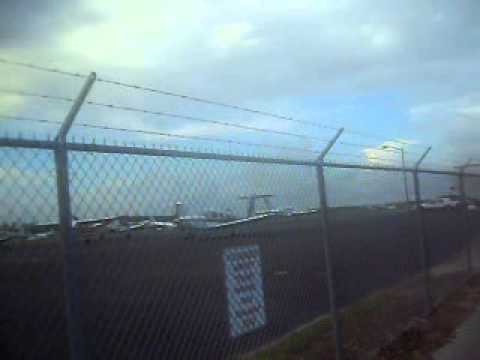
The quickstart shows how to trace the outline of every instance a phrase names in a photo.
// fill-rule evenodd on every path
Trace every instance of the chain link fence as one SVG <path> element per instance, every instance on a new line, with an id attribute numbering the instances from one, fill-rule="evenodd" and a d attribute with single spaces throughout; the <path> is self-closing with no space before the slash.
<path id="1" fill-rule="evenodd" d="M 433 307 L 478 269 L 480 262 L 480 175 L 469 174 L 465 166 L 458 171 L 417 169 L 430 151 L 398 139 L 388 140 L 366 131 L 346 130 L 333 125 L 111 79 L 1 58 L 0 65 L 25 70 L 14 79 L 29 79 L 38 89 L 21 89 L 22 81 L 13 82 L 0 93 L 20 106 L 7 106 L 0 115 L 5 135 L 0 138 L 0 293 L 0 359 L 255 359 L 299 358 L 306 350 L 322 359 L 366 358 L 401 331 L 406 321 L 429 314 Z M 99 134 L 110 136 L 123 146 L 96 143 Z M 38 128 L 43 129 L 26 139 L 21 136 Z M 136 140 L 151 147 L 127 146 Z M 203 151 L 186 150 L 190 145 Z M 76 142 L 74 136 L 88 139 Z"/>
<path id="2" fill-rule="evenodd" d="M 88 345 L 95 358 L 157 358 L 172 359 L 225 358 L 232 354 L 251 350 L 326 312 L 328 307 L 321 295 L 327 289 L 322 284 L 324 271 L 319 260 L 323 258 L 321 244 L 316 237 L 319 225 L 308 215 L 300 216 L 302 222 L 297 224 L 298 216 L 285 208 L 309 209 L 317 204 L 315 173 L 311 167 L 272 164 L 238 163 L 216 160 L 201 160 L 121 154 L 102 154 L 87 152 L 71 152 L 72 213 L 81 218 L 112 217 L 110 231 L 96 230 L 77 235 L 82 244 L 80 264 L 80 284 L 83 329 L 94 342 Z"/>
<path id="3" fill-rule="evenodd" d="M 413 203 L 406 203 L 406 194 L 413 198 L 413 190 L 410 180 L 405 186 L 404 175 L 400 172 L 394 172 L 336 168 L 327 170 L 327 193 L 329 197 L 334 265 L 338 301 L 342 311 L 341 315 L 346 353 L 346 358 L 366 358 L 373 349 L 380 347 L 395 336 L 405 325 L 403 320 L 417 316 L 421 316 L 423 308 L 423 287 L 418 275 L 421 270 L 421 263 Z"/>
<path id="4" fill-rule="evenodd" d="M 341 344 L 348 354 L 360 359 L 389 340 L 401 329 L 404 319 L 423 315 L 425 291 L 421 245 L 422 224 L 426 242 L 432 299 L 436 303 L 467 278 L 467 239 L 478 237 L 479 178 L 465 176 L 466 212 L 451 194 L 458 191 L 459 175 L 420 173 L 420 207 L 414 200 L 414 184 L 409 173 L 406 188 L 402 171 L 366 169 L 324 165 L 329 209 L 321 209 L 317 164 L 241 157 L 231 159 L 207 155 L 123 147 L 68 145 L 72 238 L 62 239 L 59 230 L 54 142 L 26 143 L 9 139 L 0 148 L 0 189 L 2 193 L 0 266 L 2 309 L 0 314 L 3 352 L 13 359 L 65 358 L 69 356 L 67 321 L 76 322 L 82 341 L 82 358 L 149 359 L 221 359 L 250 356 L 302 329 L 315 329 L 320 354 L 333 354 L 329 292 L 334 291 L 344 338 Z M 325 229 L 321 226 L 323 214 L 329 217 L 333 287 L 329 290 L 325 245 Z M 66 301 L 73 301 L 64 284 L 65 261 L 69 261 L 74 275 L 68 279 L 76 289 L 73 316 L 65 317 Z M 72 256 L 65 258 L 64 241 L 74 243 Z M 472 242 L 473 266 L 478 265 L 477 241 Z M 450 203 L 442 207 L 434 199 L 449 194 Z"/>
<path id="5" fill-rule="evenodd" d="M 49 150 L 16 148 L 0 148 L 0 189 L 2 202 L 0 217 L 1 228 L 0 259 L 0 297 L 2 301 L 0 320 L 0 346 L 3 358 L 10 359 L 68 358 L 68 353 L 66 323 L 64 318 L 65 310 L 63 268 L 64 261 L 61 240 L 58 235 L 58 223 L 57 192 L 53 152 Z"/>
<path id="6" fill-rule="evenodd" d="M 468 265 L 468 255 L 467 248 L 468 234 L 467 225 L 461 198 L 458 193 L 459 185 L 459 177 L 450 175 L 420 174 L 424 212 L 425 232 L 431 278 L 431 295 L 434 303 L 438 303 L 447 296 L 449 292 L 462 284 L 468 275 L 467 269 Z"/>
<path id="7" fill-rule="evenodd" d="M 472 265 L 477 271 L 480 266 L 480 212 L 478 211 L 480 208 L 480 179 L 475 177 L 465 177 L 465 191 L 467 200 L 468 212 L 468 228 L 470 232 L 469 236 L 472 240 L 471 247 L 472 245 Z"/>

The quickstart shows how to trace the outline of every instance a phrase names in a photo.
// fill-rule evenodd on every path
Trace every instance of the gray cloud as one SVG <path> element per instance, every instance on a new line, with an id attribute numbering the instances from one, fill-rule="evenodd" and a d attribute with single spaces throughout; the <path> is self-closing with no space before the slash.
<path id="1" fill-rule="evenodd" d="M 250 36 L 259 39 L 259 46 L 235 49 L 221 57 L 212 57 L 212 50 L 206 45 L 205 34 L 200 34 L 195 46 L 187 50 L 186 59 L 194 64 L 188 68 L 182 59 L 173 66 L 172 76 L 163 73 L 160 78 L 165 83 L 220 97 L 231 97 L 234 101 L 247 98 L 270 100 L 279 96 L 324 95 L 352 93 L 360 94 L 374 90 L 389 88 L 415 92 L 416 101 L 421 101 L 421 97 L 434 98 L 439 94 L 446 97 L 468 88 L 467 79 L 480 76 L 480 71 L 476 65 L 480 35 L 480 23 L 476 20 L 480 14 L 479 2 L 466 0 L 458 2 L 432 2 L 405 1 L 400 3 L 367 1 L 352 3 L 349 7 L 323 15 L 313 11 L 309 13 L 293 13 L 278 17 L 251 17 L 252 30 Z"/>
<path id="2" fill-rule="evenodd" d="M 448 100 L 424 104 L 412 109 L 412 118 L 417 128 L 421 131 L 429 134 L 430 137 L 438 139 L 441 146 L 437 147 L 436 151 L 444 153 L 445 157 L 455 160 L 458 164 L 465 161 L 471 157 L 480 161 L 478 140 L 480 137 L 480 128 L 478 125 L 480 121 L 480 93 L 476 92 Z"/>
<path id="3" fill-rule="evenodd" d="M 5 47 L 13 47 L 17 48 L 27 46 L 47 46 L 55 36 L 63 31 L 85 25 L 99 20 L 98 16 L 93 12 L 85 8 L 80 0 L 63 1 L 47 0 L 2 0 L 0 3 L 0 46 Z"/>
<path id="4" fill-rule="evenodd" d="M 267 2 L 256 9 L 252 2 L 239 1 L 234 11 L 227 5 L 220 5 L 215 1 L 205 1 L 201 4 L 208 16 L 199 11 L 192 17 L 184 17 L 194 2 L 182 0 L 172 13 L 158 13 L 176 21 L 171 28 L 151 14 L 156 14 L 151 1 L 139 0 L 131 19 L 127 16 L 130 9 L 122 9 L 123 4 L 107 9 L 113 22 L 97 18 L 94 0 L 89 5 L 76 2 L 60 6 L 48 0 L 43 7 L 9 0 L 1 4 L 5 9 L 16 9 L 10 13 L 25 14 L 32 24 L 23 28 L 12 21 L 1 22 L 8 30 L 0 32 L 23 39 L 34 39 L 29 35 L 34 28 L 41 37 L 52 38 L 62 31 L 92 24 L 92 32 L 75 46 L 80 52 L 73 54 L 63 47 L 43 53 L 43 58 L 50 58 L 72 70 L 96 70 L 102 75 L 228 102 L 261 107 L 274 112 L 283 112 L 317 120 L 327 120 L 332 112 L 322 107 L 303 113 L 300 105 L 304 97 L 331 96 L 345 97 L 392 91 L 405 95 L 411 108 L 415 108 L 438 102 L 446 102 L 478 91 L 480 72 L 478 65 L 480 36 L 480 3 L 474 0 L 446 1 L 351 1 L 311 2 L 309 7 L 303 8 L 295 2 L 283 1 Z M 170 99 L 104 89 L 93 94 L 103 99 L 144 107 L 224 119 L 256 123 L 258 118 L 187 105 Z M 425 116 L 422 122 L 412 121 L 415 138 L 426 143 L 433 142 L 431 134 L 435 132 L 435 140 L 444 141 L 448 138 L 448 144 L 471 149 L 474 144 L 470 136 L 472 124 L 468 122 L 458 129 L 466 135 L 453 138 L 445 126 L 433 131 L 424 127 L 430 114 Z M 189 123 L 161 119 L 151 120 L 119 113 L 84 110 L 89 119 L 120 123 L 135 122 L 135 126 L 156 127 L 172 131 Z M 242 23 L 237 39 L 230 44 L 222 44 L 216 37 L 219 27 Z M 113 16 L 120 11 L 127 21 L 134 22 L 125 24 Z M 94 21 L 109 24 L 97 33 Z M 137 63 L 135 67 L 122 66 L 124 58 Z M 126 51 L 122 48 L 126 43 L 136 45 Z M 127 31 L 111 34 L 112 29 L 123 29 Z M 58 82 L 54 89 L 59 89 L 63 86 Z M 49 83 L 44 87 L 51 92 Z M 165 27 L 165 34 L 160 32 Z"/>
<path id="5" fill-rule="evenodd" d="M 409 0 L 399 3 L 384 1 L 343 2 L 343 6 L 333 7 L 327 11 L 318 10 L 314 2 L 311 10 L 275 12 L 276 8 L 282 8 L 282 2 L 263 13 L 239 3 L 240 16 L 220 7 L 216 25 L 245 23 L 251 26 L 244 37 L 258 42 L 245 46 L 236 46 L 220 51 L 211 47 L 215 27 L 207 23 L 199 25 L 200 31 L 193 27 L 190 33 L 189 23 L 178 23 L 178 27 L 184 28 L 186 33 L 176 45 L 179 51 L 148 54 L 148 62 L 162 62 L 161 71 L 148 67 L 140 67 L 136 70 L 124 69 L 123 76 L 136 78 L 178 89 L 188 89 L 199 94 L 236 100 L 270 100 L 282 96 L 363 93 L 376 89 L 392 88 L 414 90 L 416 96 L 435 97 L 439 92 L 446 97 L 469 86 L 465 80 L 480 76 L 480 71 L 476 63 L 480 51 L 476 45 L 480 42 L 480 2 L 473 0 L 422 2 Z M 11 44 L 51 37 L 67 29 L 73 29 L 101 21 L 92 5 L 83 4 L 80 0 L 58 3 L 51 0 L 3 0 L 0 6 L 1 21 L 0 35 Z M 170 32 L 166 40 L 155 39 L 137 49 L 139 59 L 146 57 L 147 51 L 175 38 L 176 32 Z M 149 34 L 135 34 L 124 41 L 138 41 Z M 118 68 L 119 59 L 112 58 L 109 66 L 112 72 Z M 215 8 L 214 2 L 205 1 L 204 8 Z M 98 68 L 103 68 L 104 64 L 95 64 L 94 58 L 89 61 Z M 110 47 L 114 50 L 116 43 L 108 43 Z M 185 0 L 185 9 L 192 5 Z M 102 39 L 92 38 L 94 44 Z"/>
<path id="6" fill-rule="evenodd" d="M 80 0 L 67 2 L 3 0 L 0 4 L 0 46 L 5 47 L 33 47 L 32 58 L 23 60 L 49 65 L 48 59 L 60 67 L 75 71 L 96 70 L 103 76 L 228 102 L 254 106 L 316 120 L 325 120 L 325 109 L 320 105 L 310 112 L 302 109 L 304 98 L 336 96 L 340 98 L 392 91 L 405 95 L 411 112 L 410 126 L 418 140 L 440 144 L 434 151 L 457 161 L 479 153 L 479 84 L 480 4 L 477 0 L 444 1 L 351 1 L 311 2 L 312 8 L 290 8 L 281 9 L 288 1 L 265 1 L 266 6 L 255 10 L 243 1 L 236 2 L 234 11 L 215 1 L 203 1 L 205 14 L 200 10 L 191 17 L 183 17 L 192 4 L 188 1 L 178 1 L 177 13 L 162 13 L 150 8 L 155 1 L 138 0 L 131 19 L 125 7 L 119 21 L 113 15 L 127 2 L 121 2 L 107 11 L 114 20 L 99 18 L 93 1 L 88 5 Z M 238 199 L 239 195 L 257 191 L 275 193 L 278 206 L 294 206 L 300 209 L 315 206 L 315 175 L 304 176 L 286 171 L 233 165 L 228 168 L 196 162 L 198 168 L 180 172 L 172 165 L 166 167 L 170 189 L 156 190 L 156 174 L 149 181 L 151 194 L 143 193 L 134 185 L 122 191 L 138 194 L 136 211 L 143 213 L 150 211 L 170 212 L 173 203 L 179 199 L 189 204 L 193 213 L 201 212 L 210 200 L 217 209 L 232 208 L 239 213 L 245 209 Z M 332 204 L 336 206 L 400 201 L 404 198 L 401 174 L 346 171 L 328 172 Z M 254 124 L 259 127 L 275 128 L 286 124 L 208 107 L 111 87 L 96 83 L 91 96 L 96 100 L 230 121 Z M 195 128 L 192 122 L 107 111 L 85 106 L 77 121 L 107 124 L 119 127 L 153 129 L 197 135 L 212 134 L 242 140 L 238 132 L 231 129 L 217 134 L 217 127 Z M 73 96 L 80 84 L 68 85 L 57 76 L 32 82 L 38 92 Z M 31 116 L 60 120 L 67 110 L 54 104 L 28 103 L 22 111 Z M 452 178 L 424 178 L 430 190 L 425 196 L 430 198 L 449 191 Z M 94 213 L 92 208 L 77 209 L 81 216 L 110 215 L 111 207 L 105 207 Z M 103 188 L 106 174 L 97 185 L 110 205 L 116 194 Z M 64 34 L 83 27 L 93 30 L 73 40 Z M 192 177 L 202 173 L 204 190 L 189 187 Z M 251 142 L 274 142 L 270 137 L 246 132 Z M 96 193 L 85 193 L 84 204 L 93 204 Z M 133 135 L 110 135 L 120 140 L 139 140 Z M 233 34 L 219 36 L 218 29 L 227 26 Z M 223 186 L 225 191 L 212 201 L 212 193 Z M 294 131 L 305 133 L 312 130 L 290 125 Z M 87 173 L 93 169 L 94 162 L 84 161 Z M 291 146 L 292 142 L 280 137 L 276 142 Z M 77 195 L 73 204 L 80 208 L 81 197 Z M 83 181 L 85 188 L 95 181 L 91 178 Z M 167 18 L 167 23 L 157 20 L 161 15 Z M 144 3 L 145 20 L 140 15 Z M 119 214 L 129 210 L 118 207 Z M 100 139 L 96 131 L 89 134 Z M 12 86 L 17 86 L 17 79 L 13 79 Z M 95 28 L 105 22 L 108 26 Z"/>

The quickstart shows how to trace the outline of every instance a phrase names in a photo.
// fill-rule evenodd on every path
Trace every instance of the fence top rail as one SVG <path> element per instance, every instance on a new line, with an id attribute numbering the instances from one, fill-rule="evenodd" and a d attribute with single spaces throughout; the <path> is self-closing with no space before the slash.
<path id="1" fill-rule="evenodd" d="M 360 164 L 332 162 L 325 161 L 320 163 L 316 160 L 300 160 L 242 155 L 225 154 L 180 150 L 125 146 L 90 143 L 66 143 L 67 148 L 72 151 L 102 153 L 168 157 L 211 160 L 216 160 L 245 162 L 308 166 L 315 167 L 322 164 L 328 168 L 335 168 L 386 171 L 397 172 L 415 172 L 415 168 L 407 168 L 388 166 L 364 165 Z M 55 150 L 58 145 L 54 140 L 42 140 L 11 138 L 0 138 L 0 147 L 23 148 Z M 439 170 L 431 169 L 418 169 L 418 173 L 458 176 L 462 174 L 457 171 Z M 480 174 L 464 173 L 463 176 L 477 177 L 480 178 Z"/>

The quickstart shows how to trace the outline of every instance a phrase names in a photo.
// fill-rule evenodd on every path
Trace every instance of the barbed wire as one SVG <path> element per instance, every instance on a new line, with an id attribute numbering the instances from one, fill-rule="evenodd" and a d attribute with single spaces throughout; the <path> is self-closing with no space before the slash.
<path id="1" fill-rule="evenodd" d="M 430 166 L 442 168 L 454 168 L 459 165 L 455 163 L 442 163 L 435 161 L 424 161 L 421 165 L 421 167 Z"/>
<path id="2" fill-rule="evenodd" d="M 159 94 L 161 95 L 175 97 L 195 102 L 203 103 L 232 109 L 280 119 L 328 129 L 337 130 L 340 128 L 336 127 L 324 125 L 314 122 L 296 119 L 292 117 L 255 109 L 244 107 L 237 105 L 220 102 L 182 94 L 178 93 L 139 85 L 123 82 L 116 80 L 112 80 L 100 77 L 97 77 L 96 81 L 132 89 Z M 0 57 L 0 63 L 28 68 L 32 69 L 82 78 L 86 78 L 88 75 L 65 71 L 58 69 L 41 66 L 34 64 L 8 60 Z"/>
<path id="3" fill-rule="evenodd" d="M 434 159 L 439 160 L 447 161 L 448 162 L 452 162 L 452 164 L 455 164 L 455 166 L 460 166 L 465 164 L 466 162 L 466 160 L 465 160 L 461 162 L 457 162 L 453 163 L 452 160 L 452 157 L 457 157 L 457 158 L 459 157 L 454 155 L 450 157 L 441 156 L 437 156 L 435 153 Z M 428 162 L 428 159 L 425 161 Z"/>
<path id="4" fill-rule="evenodd" d="M 85 78 L 88 76 L 83 74 L 79 73 L 62 70 L 60 69 L 47 67 L 34 64 L 16 61 L 4 59 L 5 58 L 0 58 L 0 63 L 8 65 L 17 66 L 46 72 L 53 73 L 70 76 L 80 78 Z"/>
<path id="5" fill-rule="evenodd" d="M 303 148 L 278 145 L 255 143 L 243 141 L 227 139 L 221 139 L 209 137 L 190 135 L 184 135 L 150 130 L 128 129 L 130 128 L 113 127 L 106 125 L 98 125 L 78 122 L 74 122 L 73 126 L 80 127 L 113 131 L 117 131 L 129 133 L 135 133 L 147 135 L 153 135 L 191 140 L 215 142 L 240 145 L 260 147 L 276 149 L 309 153 L 315 154 L 319 154 L 322 152 Z M 62 125 L 61 121 L 15 116 L 0 114 L 0 118 L 22 121 L 29 121 L 49 124 Z"/>
<path id="6" fill-rule="evenodd" d="M 398 153 L 400 152 L 396 149 L 392 149 L 379 147 L 379 145 L 367 144 L 355 143 L 343 141 L 339 141 L 338 143 L 346 146 L 352 147 L 356 147 L 365 150 L 370 151 L 390 153 Z M 405 157 L 414 156 L 415 156 L 419 158 L 423 155 L 423 152 L 421 152 L 409 150 L 407 148 L 403 148 L 404 150 Z M 451 161 L 451 159 L 443 158 L 448 161 Z M 443 159 L 440 157 L 436 156 L 437 159 Z"/>
<path id="7" fill-rule="evenodd" d="M 252 126 L 239 124 L 216 120 L 208 119 L 173 113 L 161 111 L 156 111 L 145 109 L 127 106 L 103 103 L 89 100 L 85 102 L 86 104 L 96 106 L 112 109 L 132 112 L 136 112 L 150 115 L 161 116 L 180 119 L 206 123 L 228 127 L 232 127 L 244 130 L 255 131 L 270 134 L 274 134 L 294 137 L 304 139 L 313 140 L 326 143 L 328 140 L 309 135 L 301 134 L 278 130 L 261 128 Z M 71 98 L 60 96 L 47 95 L 23 91 L 0 89 L 0 92 L 10 94 L 22 96 L 34 97 L 52 100 L 57 100 L 69 102 L 75 101 Z"/>
<path id="8" fill-rule="evenodd" d="M 113 127 L 106 125 L 99 125 L 75 122 L 72 126 L 105 130 L 118 131 L 130 133 L 138 133 L 143 134 L 177 138 L 192 140 L 219 142 L 229 144 L 244 145 L 249 146 L 262 147 L 285 150 L 311 153 L 320 155 L 321 151 L 317 151 L 301 148 L 285 146 L 266 144 L 255 143 L 228 139 L 222 139 L 207 137 L 190 135 L 186 135 L 147 130 L 142 130 L 125 128 Z M 6 114 L 0 114 L 0 118 L 22 121 L 29 121 L 49 124 L 62 125 L 61 121 L 18 116 L 14 116 Z M 390 162 L 394 159 L 390 159 L 373 156 L 366 156 L 358 154 L 347 153 L 329 152 L 328 156 L 338 156 L 356 158 L 367 160 L 382 160 Z"/>
<path id="9" fill-rule="evenodd" d="M 234 127 L 239 129 L 279 135 L 290 136 L 302 139 L 312 140 L 325 143 L 329 140 L 312 136 L 271 129 L 259 128 L 251 126 L 232 123 L 209 119 L 200 118 L 161 111 L 156 111 L 112 104 L 107 104 L 89 100 L 86 103 L 90 105 L 119 110 L 142 113 L 146 114 L 176 118 L 207 123 L 229 127 Z M 50 100 L 69 102 L 73 102 L 75 100 L 69 97 L 41 94 L 19 90 L 0 89 L 0 92 L 10 94 L 22 96 L 35 97 Z M 391 149 L 382 149 L 372 144 L 362 144 L 343 141 L 339 141 L 338 144 L 358 148 L 364 151 L 370 151 L 391 153 L 395 151 Z M 421 156 L 421 153 L 405 150 L 405 155 L 412 155 Z M 146 134 L 146 130 L 136 130 L 130 129 L 129 131 Z M 153 134 L 168 136 L 169 133 L 159 132 L 150 132 Z M 253 143 L 242 142 L 243 145 L 254 146 Z M 371 155 L 366 154 L 365 158 L 376 159 Z M 234 143 L 234 140 L 228 140 L 229 143 Z M 214 141 L 212 137 L 210 140 L 204 139 L 208 141 Z M 111 131 L 119 128 L 110 128 Z M 395 159 L 387 159 L 392 162 Z M 291 151 L 294 148 L 289 147 Z M 108 128 L 102 127 L 106 130 Z"/>
<path id="10" fill-rule="evenodd" d="M 155 111 L 119 105 L 102 103 L 88 100 L 86 104 L 93 105 L 113 109 L 133 112 L 137 112 L 151 115 L 164 116 L 175 118 L 179 118 L 188 120 L 199 121 L 227 126 L 231 126 L 230 123 L 223 122 L 215 120 L 203 119 L 159 111 Z M 0 89 L 0 92 L 14 95 L 34 97 L 52 100 L 57 100 L 70 102 L 74 99 L 66 97 L 49 95 L 35 93 L 19 90 L 14 90 Z M 270 129 L 264 129 L 238 124 L 231 124 L 245 130 L 253 130 L 262 132 L 266 131 L 270 133 L 277 133 Z M 282 130 L 281 135 L 287 135 L 298 137 L 305 139 L 318 140 L 325 143 L 329 141 L 325 139 L 319 139 L 305 135 L 289 133 L 284 133 Z M 344 142 L 339 142 L 340 144 L 359 147 L 365 147 L 364 145 Z"/>
<path id="11" fill-rule="evenodd" d="M 132 107 L 101 103 L 93 101 L 87 101 L 87 104 L 121 110 L 135 112 L 139 112 L 152 115 L 163 116 L 201 122 L 210 123 L 223 126 L 239 128 L 244 130 L 248 130 L 273 134 L 290 136 L 299 138 L 317 141 L 324 143 L 328 143 L 330 139 L 325 139 L 314 136 L 307 135 L 277 130 L 253 127 L 251 126 L 232 123 L 183 115 L 160 111 L 154 111 Z M 352 142 L 339 141 L 338 144 L 356 147 L 366 150 L 372 150 L 384 152 L 392 152 L 392 149 L 386 149 L 378 148 L 379 145 L 351 143 Z M 405 154 L 423 155 L 420 153 L 416 153 L 405 150 Z"/>
<path id="12" fill-rule="evenodd" d="M 40 98 L 50 100 L 58 100 L 66 102 L 72 102 L 75 100 L 72 98 L 67 97 L 52 95 L 42 94 L 31 92 L 20 90 L 0 89 L 0 93 L 19 96 L 30 97 Z"/>
<path id="13" fill-rule="evenodd" d="M 131 112 L 135 112 L 140 113 L 157 116 L 161 116 L 186 120 L 194 121 L 236 128 L 244 130 L 287 136 L 303 139 L 317 141 L 323 143 L 328 143 L 329 140 L 313 136 L 272 129 L 268 129 L 216 120 L 202 118 L 179 114 L 161 111 L 156 111 L 133 107 L 100 102 L 89 100 L 85 103 L 92 106 L 97 106 L 105 108 Z M 74 101 L 74 99 L 67 97 L 41 94 L 18 90 L 0 89 L 0 92 L 17 95 L 24 96 L 41 98 L 51 100 L 58 100 L 68 102 Z M 370 150 L 391 153 L 392 149 L 382 149 L 373 144 L 363 144 L 344 141 L 339 141 L 338 144 L 352 147 L 356 147 L 362 150 Z M 422 155 L 408 151 L 404 152 L 409 154 Z"/>
<path id="14" fill-rule="evenodd" d="M 366 160 L 382 160 L 390 162 L 395 161 L 397 160 L 393 158 L 385 158 L 374 156 L 365 155 L 350 153 L 328 152 L 327 157 L 332 156 L 338 156 L 345 157 L 358 158 Z"/>
<path id="15" fill-rule="evenodd" d="M 196 121 L 218 125 L 237 128 L 247 130 L 267 133 L 280 135 L 291 136 L 302 139 L 306 139 L 318 141 L 326 144 L 328 140 L 313 136 L 277 130 L 261 128 L 246 125 L 238 124 L 215 120 L 207 119 L 172 113 L 160 111 L 155 111 L 126 106 L 102 103 L 94 101 L 87 101 L 86 104 L 120 110 L 134 112 L 138 112 L 146 114 L 176 118 L 187 120 Z M 67 97 L 51 95 L 41 94 L 20 90 L 0 89 L 0 92 L 10 94 L 22 96 L 34 97 L 51 100 L 58 100 L 68 102 L 73 102 L 75 99 Z M 386 149 L 378 148 L 378 145 L 361 143 L 356 143 L 344 141 L 339 141 L 338 144 L 352 147 L 356 147 L 365 150 L 369 150 L 385 152 L 393 152 L 393 149 Z M 405 150 L 405 155 L 412 155 L 421 156 L 422 154 L 418 152 L 414 152 Z"/>
<path id="16" fill-rule="evenodd" d="M 334 130 L 338 130 L 342 127 L 340 125 L 336 127 L 317 123 L 305 120 L 302 120 L 287 116 L 275 114 L 259 110 L 252 109 L 235 105 L 204 99 L 163 90 L 131 84 L 113 80 L 109 80 L 102 78 L 98 78 L 97 81 L 98 81 L 124 87 L 156 93 L 163 95 L 181 98 L 189 100 L 233 109 L 246 112 L 254 113 L 260 115 L 281 119 L 311 126 Z M 392 142 L 398 144 L 405 145 L 405 142 L 393 139 L 386 139 L 382 137 L 355 130 L 345 129 L 344 131 L 351 134 L 355 134 L 379 140 L 385 142 Z M 416 144 L 420 146 L 422 145 Z"/>
<path id="17" fill-rule="evenodd" d="M 356 147 L 366 149 L 375 149 L 375 150 L 388 152 L 390 152 L 385 149 L 376 148 L 378 147 L 378 145 L 368 144 L 364 144 L 354 143 L 346 141 L 338 141 L 338 145 L 339 144 L 352 147 Z"/>
<path id="18" fill-rule="evenodd" d="M 385 139 L 384 137 L 361 131 L 349 129 L 350 128 L 345 128 L 344 132 L 348 134 L 348 133 L 364 137 L 365 138 L 369 138 L 384 142 L 385 143 L 393 143 L 404 146 L 406 145 L 411 146 L 416 146 L 424 148 L 427 148 L 427 146 L 421 144 L 405 141 L 393 139 Z"/>
<path id="19" fill-rule="evenodd" d="M 273 113 L 232 104 L 225 103 L 213 100 L 210 100 L 197 97 L 149 87 L 121 82 L 122 81 L 110 80 L 99 77 L 96 81 L 119 86 L 144 91 L 187 100 L 194 102 L 202 103 L 245 112 L 293 122 L 311 126 L 326 129 L 335 130 L 339 130 L 340 127 L 329 126 L 321 123 L 298 119 L 288 116 Z"/>
<path id="20" fill-rule="evenodd" d="M 117 86 L 168 96 L 179 98 L 185 100 L 207 104 L 255 114 L 279 119 L 298 123 L 310 126 L 333 130 L 338 130 L 341 126 L 336 127 L 321 123 L 304 120 L 288 116 L 277 114 L 270 112 L 218 101 L 206 99 L 174 92 L 115 80 L 108 79 L 101 77 L 97 77 L 97 81 Z M 0 58 L 0 63 L 54 73 L 83 78 L 87 78 L 86 74 L 65 71 L 57 68 L 52 68 L 29 63 L 10 60 L 4 58 Z M 398 144 L 405 145 L 404 141 L 393 139 L 386 139 L 382 136 L 376 135 L 370 132 L 366 132 L 348 129 L 344 132 L 378 140 L 384 142 L 392 142 Z M 411 144 L 409 145 L 424 146 L 419 144 Z"/>
<path id="21" fill-rule="evenodd" d="M 51 124 L 62 125 L 62 122 L 53 120 L 35 118 L 19 116 L 15 116 L 6 114 L 0 114 L 0 118 L 2 118 L 8 120 L 27 121 L 42 123 L 47 123 Z"/>
<path id="22" fill-rule="evenodd" d="M 384 149 L 378 146 L 380 145 L 355 143 L 346 141 L 338 141 L 338 145 L 339 144 L 346 146 L 359 148 L 365 150 L 377 151 L 389 153 L 393 153 L 396 151 L 395 150 L 387 149 L 389 148 Z M 417 155 L 421 156 L 422 154 L 417 152 L 413 152 L 405 149 L 404 151 L 407 156 L 407 154 L 412 155 Z"/>
<path id="23" fill-rule="evenodd" d="M 440 160 L 448 163 L 455 164 L 452 159 L 452 157 L 438 156 L 440 155 L 435 154 L 434 157 L 435 160 Z M 416 152 L 409 150 L 405 150 L 405 156 L 407 157 L 413 155 L 414 155 L 419 158 L 424 154 L 420 152 Z M 387 148 L 388 149 L 373 149 L 371 150 L 377 151 L 377 150 L 394 153 L 399 151 L 395 150 L 391 150 Z M 428 157 L 425 162 L 429 162 L 429 161 Z M 416 159 L 412 159 L 411 161 L 418 160 Z M 437 163 L 437 165 L 439 164 L 441 163 Z"/>
<path id="24" fill-rule="evenodd" d="M 262 128 L 216 120 L 208 119 L 173 113 L 161 111 L 156 111 L 134 107 L 111 104 L 102 103 L 94 101 L 87 101 L 86 104 L 125 111 L 142 113 L 152 115 L 161 116 L 180 119 L 206 123 L 228 127 L 238 128 L 239 129 L 273 134 L 289 136 L 298 138 L 318 141 L 327 143 L 329 140 L 307 135 L 301 134 L 278 130 Z"/>
<path id="25" fill-rule="evenodd" d="M 319 154 L 322 152 L 309 149 L 294 147 L 278 145 L 258 143 L 227 139 L 223 139 L 201 136 L 177 134 L 150 130 L 143 130 L 126 128 L 114 127 L 106 125 L 100 125 L 76 122 L 72 126 L 87 128 L 132 133 L 152 135 L 189 140 L 214 142 L 232 145 L 236 145 L 267 148 L 278 150 L 282 150 L 315 154 Z M 376 156 L 356 154 L 352 153 L 329 152 L 327 157 L 337 156 L 347 158 L 357 158 L 369 162 L 373 161 L 391 164 L 397 160 L 392 158 L 384 158 Z M 46 124 L 58 125 L 62 125 L 62 121 L 34 118 L 30 117 L 16 116 L 5 114 L 0 114 L 0 118 L 21 121 L 28 121 Z M 454 167 L 454 164 L 442 164 L 438 162 L 431 161 L 427 161 L 422 165 L 426 166 L 449 167 Z"/>

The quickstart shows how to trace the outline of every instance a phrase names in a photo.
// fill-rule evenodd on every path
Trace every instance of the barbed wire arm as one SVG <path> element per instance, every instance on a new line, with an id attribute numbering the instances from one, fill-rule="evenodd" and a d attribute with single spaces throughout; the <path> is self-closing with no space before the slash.
<path id="1" fill-rule="evenodd" d="M 330 140 L 322 151 L 319 157 L 318 158 L 319 163 L 322 164 L 323 164 L 324 160 L 328 153 L 335 144 L 344 131 L 344 128 L 340 128 L 332 139 Z"/>
<path id="2" fill-rule="evenodd" d="M 427 156 L 430 152 L 432 148 L 430 145 L 425 152 L 422 155 L 416 163 L 415 166 L 415 171 L 418 171 L 419 168 L 422 163 Z"/>
<path id="3" fill-rule="evenodd" d="M 83 86 L 78 96 L 75 100 L 66 117 L 55 139 L 57 141 L 61 143 L 66 143 L 66 137 L 78 113 L 93 85 L 96 79 L 96 73 L 92 72 L 88 77 Z"/>

